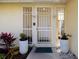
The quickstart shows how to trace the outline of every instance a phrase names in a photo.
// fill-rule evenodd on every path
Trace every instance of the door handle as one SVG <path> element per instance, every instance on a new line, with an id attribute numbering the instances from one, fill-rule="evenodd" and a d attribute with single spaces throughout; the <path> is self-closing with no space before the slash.
<path id="1" fill-rule="evenodd" d="M 33 25 L 34 26 L 37 24 L 34 22 Z"/>

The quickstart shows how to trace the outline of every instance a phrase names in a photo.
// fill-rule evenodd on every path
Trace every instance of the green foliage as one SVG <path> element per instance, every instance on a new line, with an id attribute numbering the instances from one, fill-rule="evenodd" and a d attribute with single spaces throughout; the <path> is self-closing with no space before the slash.
<path id="1" fill-rule="evenodd" d="M 64 33 L 63 32 L 61 39 L 64 40 L 68 40 L 68 37 L 71 37 L 71 35 Z"/>
<path id="2" fill-rule="evenodd" d="M 27 40 L 26 37 L 27 36 L 23 33 L 20 33 L 20 40 L 23 41 Z"/>
<path id="3" fill-rule="evenodd" d="M 4 57 L 4 54 L 0 54 L 0 59 L 4 59 L 5 55 Z"/>
<path id="4" fill-rule="evenodd" d="M 23 39 L 26 37 L 24 33 L 20 33 L 20 38 Z"/>
<path id="5" fill-rule="evenodd" d="M 11 48 L 7 54 L 5 58 L 6 59 L 14 59 L 13 57 L 19 54 L 19 48 L 17 47 L 13 48 Z M 16 56 L 15 58 L 16 59 Z"/>

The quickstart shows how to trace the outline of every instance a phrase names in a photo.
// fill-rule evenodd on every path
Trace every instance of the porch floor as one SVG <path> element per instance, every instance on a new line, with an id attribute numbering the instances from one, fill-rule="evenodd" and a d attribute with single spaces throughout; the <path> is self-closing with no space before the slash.
<path id="1" fill-rule="evenodd" d="M 58 54 L 55 50 L 53 53 L 35 53 L 35 49 L 34 47 L 26 59 L 76 59 L 71 56 L 65 54 L 65 55 L 62 54 L 61 56 L 59 52 Z"/>

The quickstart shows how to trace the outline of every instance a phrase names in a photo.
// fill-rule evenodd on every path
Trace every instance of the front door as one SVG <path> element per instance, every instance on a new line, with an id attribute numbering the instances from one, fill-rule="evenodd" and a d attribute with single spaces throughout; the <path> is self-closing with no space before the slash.
<path id="1" fill-rule="evenodd" d="M 49 47 L 53 44 L 51 44 L 52 40 L 51 33 L 52 33 L 51 28 L 52 30 L 52 26 L 51 22 L 52 24 L 51 19 L 51 8 L 47 7 L 37 7 L 37 46 L 42 47 Z"/>
<path id="2" fill-rule="evenodd" d="M 56 32 L 56 30 L 53 30 L 57 27 L 53 26 L 57 23 L 54 21 L 53 23 L 53 18 L 55 20 L 53 17 L 52 8 L 48 7 L 25 7 L 24 10 L 24 24 L 23 22 L 24 26 L 24 33 L 27 33 L 25 34 L 33 39 L 28 41 L 31 41 L 34 46 L 41 47 L 53 47 L 53 44 L 51 43 L 57 43 L 55 42 L 56 38 L 55 40 L 56 36 L 55 38 Z"/>

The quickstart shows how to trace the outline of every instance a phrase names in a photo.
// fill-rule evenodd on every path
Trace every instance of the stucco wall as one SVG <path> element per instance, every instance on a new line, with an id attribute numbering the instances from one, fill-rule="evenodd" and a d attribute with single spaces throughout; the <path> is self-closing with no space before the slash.
<path id="1" fill-rule="evenodd" d="M 75 54 L 76 54 L 77 57 L 78 55 L 78 18 L 77 20 L 78 17 L 77 12 L 78 14 L 78 10 L 77 7 L 78 9 L 77 4 L 77 0 L 73 0 L 71 1 L 66 4 L 65 13 L 65 32 L 71 34 L 72 36 L 69 40 L 69 44 L 71 51 Z"/>
<path id="2" fill-rule="evenodd" d="M 23 15 L 21 11 L 23 10 L 19 7 L 21 6 L 17 4 L 0 4 L 0 32 L 11 32 L 12 33 L 17 37 L 17 41 L 16 41 L 18 45 L 18 41 L 19 33 L 23 32 L 22 31 L 22 26 L 23 28 L 22 22 L 23 24 L 22 19 L 22 15 Z"/>

